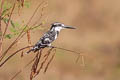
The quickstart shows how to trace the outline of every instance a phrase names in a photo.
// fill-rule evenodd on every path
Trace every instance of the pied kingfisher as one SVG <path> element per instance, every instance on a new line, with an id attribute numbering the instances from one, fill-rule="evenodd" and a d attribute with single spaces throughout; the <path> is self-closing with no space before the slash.
<path id="1" fill-rule="evenodd" d="M 54 22 L 56 23 L 53 23 L 49 31 L 44 34 L 43 37 L 41 37 L 39 41 L 33 46 L 33 48 L 28 51 L 27 54 L 31 52 L 31 51 L 35 52 L 41 49 L 41 48 L 50 47 L 52 42 L 55 40 L 57 39 L 55 38 L 57 38 L 59 33 L 61 29 L 76 29 L 74 27 L 66 26 L 63 24 L 58 22 Z"/>

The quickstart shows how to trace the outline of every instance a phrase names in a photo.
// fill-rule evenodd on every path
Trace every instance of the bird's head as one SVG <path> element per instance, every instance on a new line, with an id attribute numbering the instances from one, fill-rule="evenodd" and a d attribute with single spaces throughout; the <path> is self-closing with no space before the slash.
<path id="1" fill-rule="evenodd" d="M 54 24 L 53 22 L 50 30 L 60 31 L 62 29 L 76 29 L 73 27 L 64 25 L 63 23 L 55 22 Z"/>

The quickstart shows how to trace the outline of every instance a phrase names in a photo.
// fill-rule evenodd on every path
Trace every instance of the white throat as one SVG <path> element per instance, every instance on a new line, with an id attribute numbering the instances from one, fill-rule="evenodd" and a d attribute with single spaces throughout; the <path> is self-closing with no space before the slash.
<path id="1" fill-rule="evenodd" d="M 60 32 L 60 30 L 63 28 L 61 27 L 54 27 L 52 30 Z"/>

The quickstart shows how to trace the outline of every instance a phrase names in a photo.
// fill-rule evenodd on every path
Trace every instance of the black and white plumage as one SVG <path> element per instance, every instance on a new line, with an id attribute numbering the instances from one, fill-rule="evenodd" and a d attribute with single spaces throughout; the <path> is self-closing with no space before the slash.
<path id="1" fill-rule="evenodd" d="M 58 22 L 54 22 L 56 23 L 53 23 L 49 31 L 44 34 L 43 37 L 41 37 L 39 41 L 35 44 L 33 48 L 28 51 L 27 54 L 31 52 L 31 51 L 35 52 L 41 49 L 41 48 L 50 47 L 52 42 L 55 40 L 56 40 L 56 39 L 58 36 L 61 29 L 66 29 L 64 28 L 68 29 L 66 28 L 71 29 L 76 29 L 74 28 L 69 26 L 65 26 L 64 24 Z"/>

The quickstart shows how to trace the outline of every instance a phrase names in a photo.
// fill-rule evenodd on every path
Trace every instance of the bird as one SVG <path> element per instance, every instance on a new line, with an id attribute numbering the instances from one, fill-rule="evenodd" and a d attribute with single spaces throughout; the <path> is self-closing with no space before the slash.
<path id="1" fill-rule="evenodd" d="M 59 34 L 62 29 L 77 29 L 75 27 L 67 26 L 62 23 L 58 22 L 55 22 L 51 24 L 51 28 L 45 33 L 33 47 L 33 48 L 26 52 L 26 54 L 31 53 L 29 52 L 34 52 L 34 54 L 37 50 L 38 51 L 43 48 L 50 47 L 51 47 L 51 43 L 56 40 Z"/>

